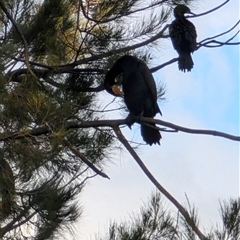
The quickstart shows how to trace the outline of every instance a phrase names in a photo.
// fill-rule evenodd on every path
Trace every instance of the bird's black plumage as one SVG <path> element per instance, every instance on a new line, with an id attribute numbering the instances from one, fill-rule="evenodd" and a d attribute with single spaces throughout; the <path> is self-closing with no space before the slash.
<path id="1" fill-rule="evenodd" d="M 195 27 L 192 23 L 185 18 L 184 13 L 188 13 L 192 14 L 190 10 L 187 6 L 180 4 L 175 7 L 174 12 L 175 19 L 171 24 L 169 27 L 169 31 L 170 37 L 171 38 L 174 49 L 178 52 L 179 56 L 178 67 L 179 65 L 179 70 L 184 71 L 191 71 L 191 68 L 192 70 L 194 64 L 191 55 L 191 53 L 195 51 L 196 49 L 196 41 L 197 35 Z"/>
<path id="2" fill-rule="evenodd" d="M 140 116 L 152 118 L 158 113 L 162 114 L 157 103 L 157 92 L 155 82 L 151 72 L 145 63 L 141 60 L 135 57 L 128 55 L 126 55 L 118 59 L 106 75 L 104 82 L 105 89 L 110 93 L 115 96 L 120 95 L 113 91 L 113 86 L 116 86 L 115 77 L 122 73 L 122 87 L 124 95 L 124 100 L 127 107 L 130 113 L 128 119 L 131 119 L 133 115 L 136 117 Z M 161 135 L 159 131 L 155 128 L 155 124 L 151 124 L 153 127 L 148 126 L 142 123 L 141 126 L 141 134 L 145 142 L 150 145 L 158 143 L 160 144 Z"/>

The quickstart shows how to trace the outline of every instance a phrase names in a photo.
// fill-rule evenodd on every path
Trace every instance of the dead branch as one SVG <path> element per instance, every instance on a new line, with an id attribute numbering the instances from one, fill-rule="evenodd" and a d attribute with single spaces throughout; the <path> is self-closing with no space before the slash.
<path id="1" fill-rule="evenodd" d="M 107 175 L 100 170 L 94 166 L 94 164 L 89 161 L 84 155 L 73 146 L 69 144 L 67 144 L 68 148 L 78 157 L 90 168 L 96 173 L 104 178 L 110 179 Z"/>
<path id="2" fill-rule="evenodd" d="M 206 15 L 215 11 L 219 9 L 230 1 L 231 0 L 227 0 L 218 6 L 210 10 L 200 14 L 195 14 L 192 16 L 188 16 L 188 18 L 193 18 L 201 16 Z"/>
<path id="3" fill-rule="evenodd" d="M 206 41 L 211 40 L 224 35 L 230 32 L 239 25 L 240 21 L 239 19 L 235 25 L 234 23 L 234 26 L 228 30 L 220 34 L 216 35 L 212 37 L 207 38 L 199 42 L 198 44 L 201 44 Z"/>
<path id="4" fill-rule="evenodd" d="M 185 219 L 187 223 L 191 226 L 193 230 L 201 240 L 202 240 L 206 239 L 202 232 L 199 229 L 197 225 L 196 225 L 187 211 L 168 191 L 162 186 L 152 174 L 145 165 L 141 159 L 134 150 L 128 142 L 122 133 L 119 127 L 114 127 L 114 131 L 120 141 L 128 151 L 134 159 L 145 174 L 148 178 L 155 186 L 172 204 L 176 206 L 176 207 Z"/>
<path id="5" fill-rule="evenodd" d="M 197 48 L 199 48 L 203 46 L 206 47 L 220 47 L 226 45 L 240 45 L 240 42 L 230 42 L 238 35 L 239 31 L 237 31 L 237 33 L 235 35 L 224 42 L 218 41 L 214 39 L 215 40 L 211 40 L 206 42 L 202 44 L 198 44 Z M 216 45 L 211 45 L 211 44 L 215 44 Z"/>
<path id="6" fill-rule="evenodd" d="M 146 121 L 144 122 L 159 124 L 159 125 L 167 127 L 177 131 L 193 134 L 196 134 L 209 135 L 221 137 L 235 141 L 240 141 L 240 136 L 236 136 L 232 135 L 222 132 L 214 130 L 208 130 L 196 129 L 192 129 L 180 126 L 172 123 L 157 119 L 147 118 L 142 118 L 142 121 Z"/>
<path id="7" fill-rule="evenodd" d="M 152 73 L 157 71 L 166 66 L 178 61 L 179 58 L 174 58 L 162 64 L 157 66 L 150 69 Z"/>
<path id="8" fill-rule="evenodd" d="M 224 42 L 218 41 L 215 39 L 222 36 L 230 32 L 236 28 L 239 25 L 240 21 L 239 19 L 235 25 L 228 30 L 222 33 L 216 35 L 212 37 L 209 37 L 203 40 L 198 43 L 197 48 L 198 50 L 201 47 L 220 47 L 224 45 L 239 45 L 240 43 L 240 42 L 230 42 L 239 34 L 239 30 L 230 38 Z M 215 44 L 216 45 L 211 45 L 211 44 Z"/>

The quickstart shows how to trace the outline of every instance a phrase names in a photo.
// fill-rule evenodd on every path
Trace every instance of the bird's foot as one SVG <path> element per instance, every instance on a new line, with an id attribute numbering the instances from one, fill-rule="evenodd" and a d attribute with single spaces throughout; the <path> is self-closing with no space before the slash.
<path id="1" fill-rule="evenodd" d="M 126 120 L 127 127 L 128 126 L 131 130 L 131 126 L 136 122 L 138 122 L 138 118 L 140 117 L 134 115 L 130 113 L 125 120 Z"/>

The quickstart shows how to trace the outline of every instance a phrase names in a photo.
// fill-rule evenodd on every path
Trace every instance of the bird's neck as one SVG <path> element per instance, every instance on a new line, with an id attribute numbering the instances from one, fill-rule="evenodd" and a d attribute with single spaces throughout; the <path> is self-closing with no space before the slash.
<path id="1" fill-rule="evenodd" d="M 183 15 L 185 14 L 176 14 L 174 15 L 176 20 L 185 21 L 187 20 L 185 16 Z"/>

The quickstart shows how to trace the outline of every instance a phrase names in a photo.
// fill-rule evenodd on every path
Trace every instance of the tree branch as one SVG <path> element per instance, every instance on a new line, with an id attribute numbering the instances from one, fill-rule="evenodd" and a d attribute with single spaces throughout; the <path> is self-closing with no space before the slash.
<path id="1" fill-rule="evenodd" d="M 174 58 L 169 61 L 157 66 L 150 69 L 150 70 L 152 73 L 157 71 L 162 68 L 175 62 L 178 61 L 179 58 Z"/>
<path id="2" fill-rule="evenodd" d="M 218 6 L 206 12 L 199 14 L 195 14 L 192 16 L 188 16 L 188 18 L 193 18 L 201 16 L 206 15 L 219 9 L 230 1 L 231 0 L 227 0 Z"/>
<path id="3" fill-rule="evenodd" d="M 89 161 L 86 157 L 73 146 L 69 144 L 67 144 L 68 148 L 78 157 L 90 168 L 97 174 L 103 177 L 104 178 L 110 179 L 107 175 L 100 170 L 94 166 L 94 164 Z"/>
<path id="4" fill-rule="evenodd" d="M 220 47 L 226 45 L 240 45 L 240 42 L 231 42 L 231 40 L 235 38 L 237 36 L 240 31 L 238 30 L 236 34 L 232 37 L 228 39 L 228 40 L 224 42 L 218 41 L 214 39 L 201 44 L 198 44 L 197 48 L 203 47 L 202 46 L 211 48 L 216 47 Z M 216 45 L 211 45 L 211 44 L 215 44 Z"/>
<path id="5" fill-rule="evenodd" d="M 129 46 L 113 50 L 108 51 L 101 54 L 89 57 L 75 61 L 69 64 L 58 66 L 60 67 L 64 67 L 62 66 L 69 67 L 73 67 L 77 66 L 81 64 L 86 64 L 86 63 L 100 59 L 118 54 L 124 52 L 128 52 L 135 49 L 142 47 L 151 43 L 157 40 L 163 36 L 163 34 L 169 26 L 169 24 L 166 24 L 160 32 L 154 36 L 146 40 L 136 44 Z"/>
<path id="6" fill-rule="evenodd" d="M 179 131 L 192 134 L 196 134 L 209 135 L 221 137 L 235 141 L 240 141 L 240 136 L 230 135 L 230 134 L 214 130 L 210 130 L 194 129 L 183 127 L 172 123 L 157 119 L 147 118 L 142 118 L 142 121 L 146 121 L 145 122 L 158 124 L 162 126 L 168 127 L 177 131 Z"/>
<path id="7" fill-rule="evenodd" d="M 148 169 L 137 154 L 133 149 L 124 136 L 121 131 L 119 127 L 114 127 L 114 131 L 117 136 L 119 140 L 125 147 L 134 159 L 145 174 L 148 178 L 163 195 L 172 202 L 183 216 L 188 224 L 192 227 L 193 231 L 197 234 L 200 239 L 202 240 L 206 239 L 206 238 L 199 229 L 194 222 L 185 208 L 168 192 L 157 180 Z"/>
<path id="8" fill-rule="evenodd" d="M 148 123 L 153 123 L 173 129 L 177 131 L 186 132 L 186 133 L 195 134 L 209 135 L 221 137 L 235 141 L 240 141 L 240 136 L 237 136 L 218 131 L 214 130 L 209 130 L 193 129 L 184 127 L 168 122 L 158 119 L 146 118 L 142 118 L 141 121 Z M 121 125 L 126 125 L 127 123 L 126 119 L 118 119 L 114 120 L 107 120 L 85 121 L 72 121 L 66 122 L 65 127 L 65 131 L 72 129 L 85 128 L 108 127 L 113 128 L 113 129 Z M 45 126 L 39 127 L 32 129 L 25 130 L 9 133 L 1 133 L 0 136 L 0 141 L 6 141 L 14 139 L 21 139 L 27 137 L 32 137 L 39 136 L 45 134 L 50 134 L 52 131 L 50 127 L 46 125 Z"/>
<path id="9" fill-rule="evenodd" d="M 67 90 L 70 90 L 80 92 L 99 92 L 104 90 L 104 88 L 101 84 L 95 87 L 88 87 L 70 86 L 63 83 L 59 83 L 55 81 L 48 77 L 46 76 L 49 74 L 60 74 L 64 73 L 75 74 L 82 74 L 86 73 L 86 74 L 90 73 L 95 74 L 103 74 L 105 70 L 101 69 L 88 68 L 82 69 L 77 68 L 75 69 L 67 68 L 63 68 L 61 69 L 54 69 L 50 70 L 42 69 L 32 69 L 35 75 L 39 77 L 39 78 L 43 78 L 45 82 L 55 87 Z M 22 75 L 29 74 L 28 69 L 22 68 L 24 69 L 18 69 L 7 73 L 7 75 L 12 82 L 20 82 L 22 81 L 18 77 Z"/>
<path id="10" fill-rule="evenodd" d="M 28 49 L 28 45 L 26 40 L 23 34 L 19 28 L 18 27 L 15 21 L 9 12 L 4 3 L 2 0 L 0 0 L 0 5 L 3 11 L 11 22 L 15 28 L 17 32 L 21 38 L 22 42 L 24 46 L 25 62 L 26 65 L 28 70 L 34 78 L 38 79 L 37 77 L 32 70 L 29 63 Z"/>
<path id="11" fill-rule="evenodd" d="M 236 24 L 233 27 L 226 31 L 222 33 L 216 35 L 212 37 L 209 37 L 201 41 L 197 44 L 197 49 L 198 49 L 203 46 L 206 47 L 220 47 L 224 45 L 239 45 L 240 43 L 240 42 L 230 42 L 239 34 L 239 30 L 230 38 L 224 42 L 221 42 L 214 39 L 217 38 L 226 34 L 230 32 L 239 25 L 240 21 L 239 19 Z M 214 45 L 209 45 L 211 44 L 216 44 Z"/>
<path id="12" fill-rule="evenodd" d="M 212 37 L 207 38 L 199 42 L 198 44 L 201 44 L 206 41 L 211 40 L 224 35 L 230 32 L 239 25 L 240 21 L 239 19 L 235 25 L 234 23 L 234 26 L 228 30 L 220 34 L 218 34 Z"/>

